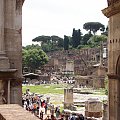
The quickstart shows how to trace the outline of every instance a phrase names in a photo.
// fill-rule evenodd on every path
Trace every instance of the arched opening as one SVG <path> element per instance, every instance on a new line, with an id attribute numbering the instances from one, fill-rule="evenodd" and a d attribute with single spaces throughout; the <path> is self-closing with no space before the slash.
<path id="1" fill-rule="evenodd" d="M 116 66 L 116 73 L 119 77 L 120 75 L 120 55 L 119 55 Z"/>

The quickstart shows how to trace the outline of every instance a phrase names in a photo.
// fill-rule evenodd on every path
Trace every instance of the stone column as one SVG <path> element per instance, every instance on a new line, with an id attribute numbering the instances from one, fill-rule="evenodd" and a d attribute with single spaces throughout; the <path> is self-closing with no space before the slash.
<path id="1" fill-rule="evenodd" d="M 0 0 L 0 53 L 1 55 L 4 50 L 4 0 Z"/>
<path id="2" fill-rule="evenodd" d="M 73 103 L 73 89 L 72 88 L 70 89 L 64 89 L 64 109 L 70 109 L 71 110 Z"/>
<path id="3" fill-rule="evenodd" d="M 4 27 L 5 23 L 4 25 L 5 18 L 4 20 L 5 16 L 5 13 L 4 15 L 5 11 L 5 10 L 4 6 L 5 8 L 4 4 L 5 0 L 0 0 L 0 69 L 8 69 L 10 67 L 8 58 L 6 57 L 5 50 L 5 45 L 4 41 L 5 43 L 4 38 Z"/>
<path id="4" fill-rule="evenodd" d="M 7 98 L 8 96 L 7 103 L 10 104 L 10 80 L 8 80 L 8 94 Z"/>

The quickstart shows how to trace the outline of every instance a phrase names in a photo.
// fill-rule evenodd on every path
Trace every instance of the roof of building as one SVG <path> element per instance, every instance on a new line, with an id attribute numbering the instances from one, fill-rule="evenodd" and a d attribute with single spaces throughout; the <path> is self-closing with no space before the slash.
<path id="1" fill-rule="evenodd" d="M 39 74 L 31 73 L 27 73 L 29 74 L 24 74 L 23 77 L 27 78 L 34 79 L 38 78 L 40 75 Z"/>

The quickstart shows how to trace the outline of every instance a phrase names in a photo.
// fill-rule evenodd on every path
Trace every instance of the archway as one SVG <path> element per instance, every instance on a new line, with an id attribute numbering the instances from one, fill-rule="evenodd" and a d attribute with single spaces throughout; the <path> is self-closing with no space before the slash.
<path id="1" fill-rule="evenodd" d="M 116 73 L 119 78 L 120 75 L 120 55 L 119 55 L 116 66 Z"/>

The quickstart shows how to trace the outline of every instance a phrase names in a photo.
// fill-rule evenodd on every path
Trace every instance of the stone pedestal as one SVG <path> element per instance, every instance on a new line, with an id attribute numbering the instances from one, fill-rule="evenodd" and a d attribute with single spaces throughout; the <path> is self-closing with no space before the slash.
<path id="1" fill-rule="evenodd" d="M 70 109 L 71 111 L 73 104 L 73 89 L 64 89 L 64 109 Z"/>
<path id="2" fill-rule="evenodd" d="M 85 102 L 85 116 L 88 117 L 93 117 L 98 118 L 102 117 L 102 102 L 97 99 L 95 99 L 89 98 L 91 99 L 87 99 L 89 100 Z"/>

